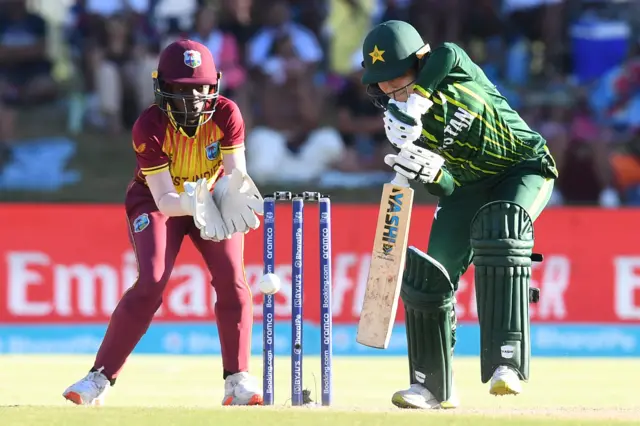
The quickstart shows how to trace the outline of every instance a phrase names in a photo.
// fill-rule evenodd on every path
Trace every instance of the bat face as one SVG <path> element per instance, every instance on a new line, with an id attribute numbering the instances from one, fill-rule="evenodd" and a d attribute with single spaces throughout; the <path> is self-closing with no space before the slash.
<path id="1" fill-rule="evenodd" d="M 384 185 L 376 229 L 375 237 L 366 289 L 357 332 L 357 342 L 369 347 L 387 349 L 395 319 L 408 241 L 408 236 L 414 191 L 410 187 L 397 185 L 392 182 Z"/>

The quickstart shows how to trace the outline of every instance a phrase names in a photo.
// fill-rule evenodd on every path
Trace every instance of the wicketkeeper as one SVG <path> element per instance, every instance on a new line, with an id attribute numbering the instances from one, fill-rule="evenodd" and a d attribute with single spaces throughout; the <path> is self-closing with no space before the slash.
<path id="1" fill-rule="evenodd" d="M 132 145 L 136 160 L 135 175 L 126 191 L 124 207 L 128 223 L 128 235 L 137 260 L 138 274 L 136 282 L 126 291 L 113 312 L 103 340 L 87 375 L 67 388 L 62 396 L 78 405 L 101 405 L 108 391 L 115 383 L 127 360 L 147 330 L 163 301 L 164 292 L 185 237 L 189 238 L 201 255 L 211 276 L 216 295 L 215 312 L 220 341 L 224 387 L 223 405 L 263 405 L 262 392 L 257 381 L 249 372 L 253 316 L 251 291 L 245 279 L 244 262 L 244 234 L 259 226 L 258 215 L 262 215 L 262 198 L 247 172 L 244 146 L 245 124 L 236 103 L 220 94 L 221 74 L 217 70 L 211 53 L 206 46 L 191 40 L 179 40 L 167 46 L 160 55 L 158 69 L 152 79 L 157 100 L 138 117 L 132 131 Z"/>

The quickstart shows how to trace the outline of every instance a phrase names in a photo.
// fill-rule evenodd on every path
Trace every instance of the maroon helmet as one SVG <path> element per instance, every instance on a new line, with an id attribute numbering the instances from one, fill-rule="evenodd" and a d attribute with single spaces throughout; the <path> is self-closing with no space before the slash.
<path id="1" fill-rule="evenodd" d="M 157 71 L 153 73 L 154 92 L 157 106 L 171 117 L 179 126 L 192 127 L 202 125 L 211 119 L 219 96 L 221 73 L 217 71 L 211 52 L 207 47 L 195 41 L 184 39 L 168 45 L 161 53 Z M 171 84 L 209 85 L 209 93 L 202 95 L 195 95 L 191 92 L 183 93 L 176 93 L 170 90 Z M 205 102 L 202 112 L 196 112 L 188 107 L 199 101 Z"/>

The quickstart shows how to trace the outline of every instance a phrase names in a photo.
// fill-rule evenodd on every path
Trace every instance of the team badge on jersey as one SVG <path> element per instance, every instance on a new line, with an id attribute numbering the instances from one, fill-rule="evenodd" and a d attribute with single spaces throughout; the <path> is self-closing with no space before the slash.
<path id="1" fill-rule="evenodd" d="M 134 220 L 133 225 L 134 232 L 137 233 L 141 232 L 148 227 L 150 221 L 149 217 L 147 213 L 144 213 L 139 216 Z"/>
<path id="2" fill-rule="evenodd" d="M 193 50 L 188 50 L 184 52 L 184 64 L 192 68 L 196 68 L 200 66 L 202 64 L 202 60 L 200 52 Z"/>
<path id="3" fill-rule="evenodd" d="M 211 161 L 212 161 L 218 157 L 220 150 L 218 141 L 216 141 L 205 147 L 207 159 Z"/>

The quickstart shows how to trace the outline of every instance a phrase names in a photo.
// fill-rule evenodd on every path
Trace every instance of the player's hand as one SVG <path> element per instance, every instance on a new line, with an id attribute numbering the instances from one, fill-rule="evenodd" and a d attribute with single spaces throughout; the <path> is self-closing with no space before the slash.
<path id="1" fill-rule="evenodd" d="M 411 94 L 406 102 L 400 102 L 390 99 L 383 118 L 387 138 L 395 147 L 401 149 L 403 144 L 413 142 L 421 136 L 422 132 L 422 116 L 434 103 L 428 99 L 416 94 Z"/>
<path id="2" fill-rule="evenodd" d="M 439 155 L 424 148 L 419 147 L 412 143 L 404 145 L 398 154 L 388 154 L 384 159 L 385 163 L 394 169 L 394 171 L 410 180 L 415 180 L 424 183 L 433 183 L 444 163 L 444 158 Z"/>
<path id="3" fill-rule="evenodd" d="M 220 210 L 225 224 L 230 233 L 234 233 L 238 232 L 245 233 L 252 229 L 258 229 L 260 222 L 256 215 L 263 215 L 263 200 L 256 186 L 248 174 L 244 173 L 240 170 L 234 169 L 230 175 L 225 175 L 216 183 L 213 193 L 213 199 Z"/>
<path id="4" fill-rule="evenodd" d="M 207 240 L 220 241 L 230 238 L 231 234 L 227 229 L 220 212 L 214 202 L 208 187 L 207 179 L 202 178 L 195 182 L 185 182 L 184 187 L 185 191 L 180 195 L 180 199 L 183 209 L 193 216 L 195 225 L 200 231 L 201 238 Z"/>

